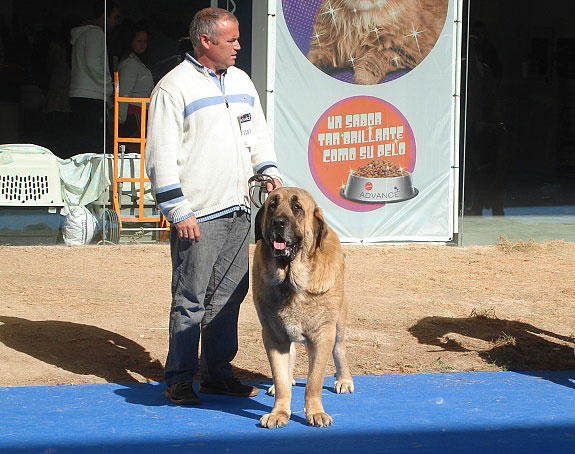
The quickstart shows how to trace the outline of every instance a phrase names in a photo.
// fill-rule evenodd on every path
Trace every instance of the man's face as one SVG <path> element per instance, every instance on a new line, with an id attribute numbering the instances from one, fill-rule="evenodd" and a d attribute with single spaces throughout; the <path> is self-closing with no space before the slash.
<path id="1" fill-rule="evenodd" d="M 223 20 L 218 23 L 215 35 L 216 44 L 208 38 L 208 42 L 205 48 L 205 56 L 211 64 L 206 65 L 218 73 L 235 64 L 237 53 L 240 49 L 239 38 L 239 31 L 238 22 L 231 20 Z"/>
<path id="2" fill-rule="evenodd" d="M 114 7 L 111 12 L 110 11 L 107 18 L 106 27 L 108 32 L 110 31 L 118 24 L 120 12 L 118 7 Z"/>

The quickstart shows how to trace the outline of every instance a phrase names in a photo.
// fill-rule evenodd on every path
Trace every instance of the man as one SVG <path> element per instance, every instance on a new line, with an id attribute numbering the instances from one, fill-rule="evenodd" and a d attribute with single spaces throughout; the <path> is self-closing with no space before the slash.
<path id="1" fill-rule="evenodd" d="M 171 223 L 172 295 L 169 330 L 169 349 L 165 367 L 166 397 L 178 404 L 198 404 L 199 400 L 191 383 L 198 369 L 198 350 L 201 337 L 200 392 L 245 397 L 257 395 L 257 388 L 243 384 L 233 375 L 231 363 L 238 350 L 237 327 L 240 304 L 248 291 L 248 260 L 250 208 L 247 180 L 254 172 L 269 175 L 275 183 L 267 186 L 268 191 L 281 185 L 281 178 L 256 89 L 246 73 L 233 66 L 240 47 L 238 20 L 225 9 L 207 8 L 198 12 L 190 24 L 190 38 L 193 45 L 193 56 L 187 54 L 186 59 L 162 78 L 153 91 L 151 97 L 146 153 L 146 166 L 160 209 Z"/>
<path id="2" fill-rule="evenodd" d="M 107 99 L 112 96 L 113 91 L 106 50 L 106 39 L 104 30 L 111 31 L 119 21 L 119 8 L 117 4 L 111 1 L 106 2 L 102 0 L 98 0 L 94 5 L 94 19 L 87 24 L 71 29 L 71 36 L 72 51 L 71 58 L 71 75 L 69 93 L 69 102 L 79 130 L 82 149 L 76 150 L 76 153 L 83 152 L 103 152 L 105 112 Z"/>

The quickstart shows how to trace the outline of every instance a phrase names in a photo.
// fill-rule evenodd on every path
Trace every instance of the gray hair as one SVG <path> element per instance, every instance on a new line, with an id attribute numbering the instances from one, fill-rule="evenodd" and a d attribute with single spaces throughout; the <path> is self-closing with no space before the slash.
<path id="1" fill-rule="evenodd" d="M 200 47 L 200 40 L 202 35 L 206 34 L 212 42 L 212 43 L 217 44 L 216 28 L 219 22 L 225 20 L 231 20 L 238 23 L 237 18 L 230 12 L 221 8 L 204 8 L 196 13 L 190 24 L 189 31 L 189 35 L 193 48 L 196 49 Z"/>

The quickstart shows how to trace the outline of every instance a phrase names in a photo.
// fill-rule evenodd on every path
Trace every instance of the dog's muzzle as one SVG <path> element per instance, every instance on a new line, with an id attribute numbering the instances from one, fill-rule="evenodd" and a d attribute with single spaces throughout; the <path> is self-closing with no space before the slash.
<path id="1" fill-rule="evenodd" d="M 283 216 L 273 217 L 271 221 L 270 232 L 270 242 L 273 248 L 273 255 L 277 260 L 288 262 L 293 260 L 296 255 L 298 245 L 301 239 L 294 233 L 289 221 L 289 219 Z"/>

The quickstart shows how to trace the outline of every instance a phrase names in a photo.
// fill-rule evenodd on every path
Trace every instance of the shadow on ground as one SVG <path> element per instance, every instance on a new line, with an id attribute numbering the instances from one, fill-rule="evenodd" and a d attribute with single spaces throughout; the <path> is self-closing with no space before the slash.
<path id="1" fill-rule="evenodd" d="M 141 381 L 141 377 L 148 381 L 157 382 L 163 381 L 163 366 L 157 359 L 153 359 L 144 347 L 128 338 L 107 330 L 89 325 L 54 320 L 34 321 L 16 317 L 0 316 L 0 341 L 8 347 L 31 356 L 44 362 L 76 374 L 97 376 L 111 383 L 129 383 Z M 234 367 L 234 374 L 241 379 L 266 379 L 265 375 L 252 371 Z M 135 378 L 134 373 L 141 376 Z"/>
<path id="2" fill-rule="evenodd" d="M 456 318 L 434 316 L 421 319 L 407 331 L 417 338 L 419 343 L 440 347 L 442 350 L 456 352 L 477 351 L 479 356 L 488 363 L 496 365 L 504 370 L 515 371 L 570 370 L 575 369 L 575 357 L 573 347 L 574 338 L 554 333 L 523 322 L 502 319 L 486 316 L 473 316 L 466 318 Z M 479 339 L 490 344 L 491 348 L 480 350 L 465 344 L 465 338 Z M 571 382 L 562 384 L 574 387 Z"/>
<path id="3" fill-rule="evenodd" d="M 261 399 L 249 398 L 233 398 L 225 396 L 210 395 L 199 393 L 201 404 L 196 407 L 188 407 L 191 408 L 199 408 L 203 411 L 210 410 L 219 415 L 228 414 L 235 415 L 247 418 L 254 421 L 254 425 L 260 426 L 259 421 L 262 414 L 268 413 L 272 410 L 274 399 L 270 396 L 264 399 L 268 404 L 261 402 Z M 165 385 L 158 383 L 154 384 L 134 383 L 130 384 L 122 384 L 122 388 L 114 391 L 115 394 L 124 398 L 127 403 L 135 405 L 141 405 L 148 408 L 153 407 L 182 407 L 173 403 L 164 397 Z M 305 417 L 292 413 L 290 421 L 306 426 L 307 424 Z M 259 388 L 261 395 L 265 394 L 271 383 L 254 383 Z"/>
<path id="4" fill-rule="evenodd" d="M 32 321 L 23 318 L 0 316 L 0 339 L 6 346 L 63 369 L 77 374 L 98 376 L 109 382 L 134 382 L 138 380 L 131 373 L 136 373 L 151 381 L 161 380 L 163 376 L 163 368 L 159 361 L 152 359 L 149 353 L 139 344 L 116 333 L 93 326 L 68 322 L 51 320 L 43 321 Z"/>

